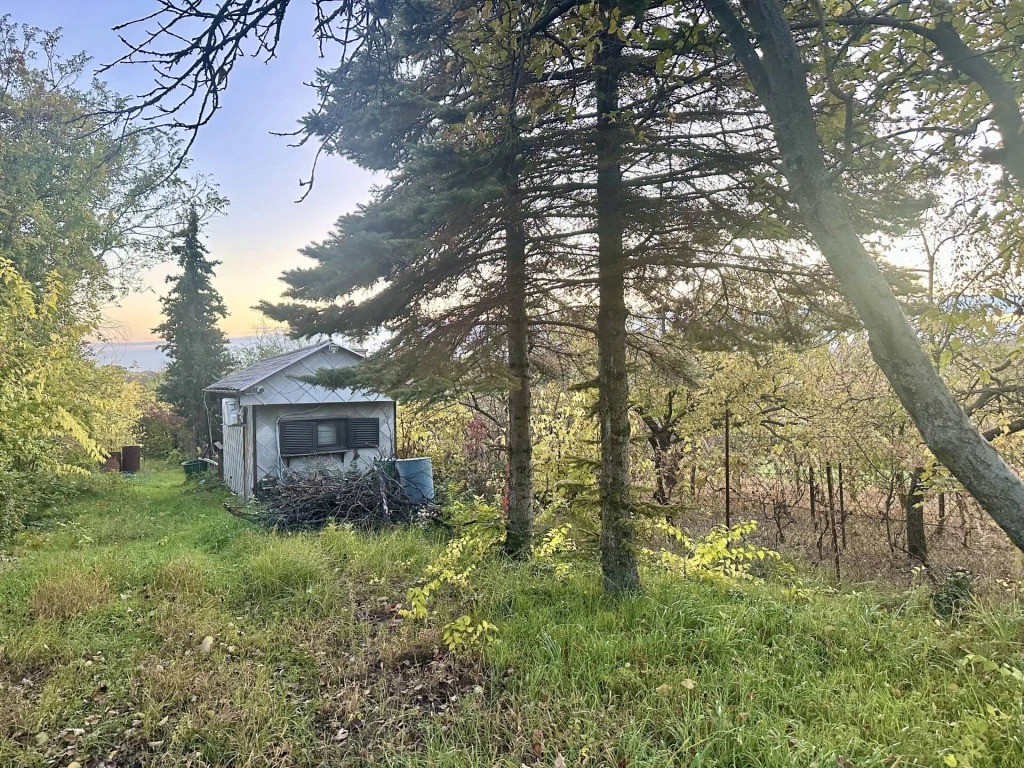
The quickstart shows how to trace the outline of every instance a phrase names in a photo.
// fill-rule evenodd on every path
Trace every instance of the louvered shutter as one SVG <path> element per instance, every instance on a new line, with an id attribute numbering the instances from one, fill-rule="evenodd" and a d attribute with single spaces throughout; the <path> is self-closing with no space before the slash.
<path id="1" fill-rule="evenodd" d="M 280 423 L 280 452 L 283 457 L 311 455 L 316 453 L 316 423 L 312 421 L 285 421 Z"/>
<path id="2" fill-rule="evenodd" d="M 379 443 L 379 418 L 349 418 L 347 428 L 347 445 L 351 448 L 362 448 L 377 447 Z"/>

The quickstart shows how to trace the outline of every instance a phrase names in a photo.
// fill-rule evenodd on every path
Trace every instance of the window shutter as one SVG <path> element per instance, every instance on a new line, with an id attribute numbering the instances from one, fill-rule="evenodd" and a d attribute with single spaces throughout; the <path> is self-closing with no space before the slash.
<path id="1" fill-rule="evenodd" d="M 280 423 L 280 452 L 282 456 L 294 456 L 311 455 L 316 453 L 316 423 L 312 421 L 285 421 Z"/>
<path id="2" fill-rule="evenodd" d="M 350 418 L 348 422 L 347 435 L 347 445 L 351 448 L 360 448 L 377 447 L 379 443 L 379 418 Z"/>

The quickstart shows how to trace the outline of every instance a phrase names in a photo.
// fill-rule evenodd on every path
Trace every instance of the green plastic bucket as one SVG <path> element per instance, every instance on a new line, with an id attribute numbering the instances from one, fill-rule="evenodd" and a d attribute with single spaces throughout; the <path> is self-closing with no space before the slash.
<path id="1" fill-rule="evenodd" d="M 182 462 L 181 466 L 183 467 L 186 477 L 193 475 L 205 473 L 207 470 L 208 464 L 204 461 L 195 459 Z"/>

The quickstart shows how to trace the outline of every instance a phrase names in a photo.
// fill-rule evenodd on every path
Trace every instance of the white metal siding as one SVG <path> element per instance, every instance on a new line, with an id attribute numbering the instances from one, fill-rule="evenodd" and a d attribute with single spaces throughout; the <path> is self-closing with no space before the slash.
<path id="1" fill-rule="evenodd" d="M 298 381 L 295 377 L 314 375 L 319 369 L 348 367 L 360 362 L 361 358 L 342 349 L 332 353 L 325 349 L 311 355 L 270 376 L 252 387 L 242 397 L 242 404 L 268 405 L 293 404 L 314 405 L 324 403 L 377 401 L 390 402 L 388 398 L 377 393 L 347 389 L 333 390 Z"/>
<path id="2" fill-rule="evenodd" d="M 245 449 L 247 425 L 243 423 L 235 426 L 223 426 L 223 447 L 222 458 L 224 463 L 223 474 L 224 483 L 234 493 L 244 498 L 248 497 L 246 481 Z M 222 413 L 226 414 L 229 398 L 223 398 L 222 403 Z"/>
<path id="3" fill-rule="evenodd" d="M 257 481 L 268 476 L 280 478 L 288 472 L 337 471 L 354 467 L 369 469 L 375 459 L 392 458 L 395 434 L 392 402 L 336 403 L 299 407 L 292 405 L 262 406 L 254 409 L 253 426 L 255 430 Z M 378 448 L 351 449 L 339 454 L 281 459 L 278 446 L 278 419 L 339 418 L 378 418 L 380 427 Z"/>
<path id="4" fill-rule="evenodd" d="M 308 376 L 323 368 L 339 368 L 357 364 L 362 358 L 344 350 L 333 352 L 324 349 L 292 364 L 285 369 L 264 379 L 239 396 L 244 421 L 242 425 L 224 428 L 224 482 L 237 495 L 247 500 L 260 480 L 267 476 L 279 478 L 288 472 L 337 471 L 354 467 L 370 468 L 374 459 L 393 457 L 395 441 L 394 402 L 378 393 L 346 389 L 334 390 L 311 385 L 295 380 L 295 376 Z M 355 417 L 378 418 L 380 425 L 379 447 L 375 448 L 351 449 L 342 454 L 282 460 L 279 454 L 277 425 L 280 418 Z"/>

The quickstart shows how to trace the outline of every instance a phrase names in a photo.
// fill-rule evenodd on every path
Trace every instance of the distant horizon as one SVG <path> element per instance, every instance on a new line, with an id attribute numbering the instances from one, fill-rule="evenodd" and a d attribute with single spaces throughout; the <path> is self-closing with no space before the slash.
<path id="1" fill-rule="evenodd" d="M 154 339 L 137 341 L 129 340 L 104 339 L 88 342 L 88 347 L 100 364 L 121 366 L 131 371 L 142 373 L 157 372 L 165 368 L 168 360 L 167 356 L 159 347 L 166 342 L 161 339 Z M 242 336 L 227 336 L 229 349 L 238 349 L 250 343 L 266 338 L 268 333 L 273 334 L 279 331 L 284 335 L 286 328 L 277 329 L 253 328 L 250 334 Z M 356 343 L 338 336 L 333 336 L 337 343 L 356 349 L 363 350 L 376 348 L 380 340 L 372 340 L 368 343 Z M 309 339 L 303 346 L 317 343 L 317 339 Z"/>
<path id="2" fill-rule="evenodd" d="M 167 355 L 158 347 L 165 343 L 162 339 L 130 341 L 105 340 L 90 342 L 88 346 L 99 362 L 106 365 L 118 365 L 130 370 L 141 372 L 157 372 L 166 367 Z M 237 348 L 247 342 L 258 340 L 259 335 L 228 337 L 229 348 Z"/>

